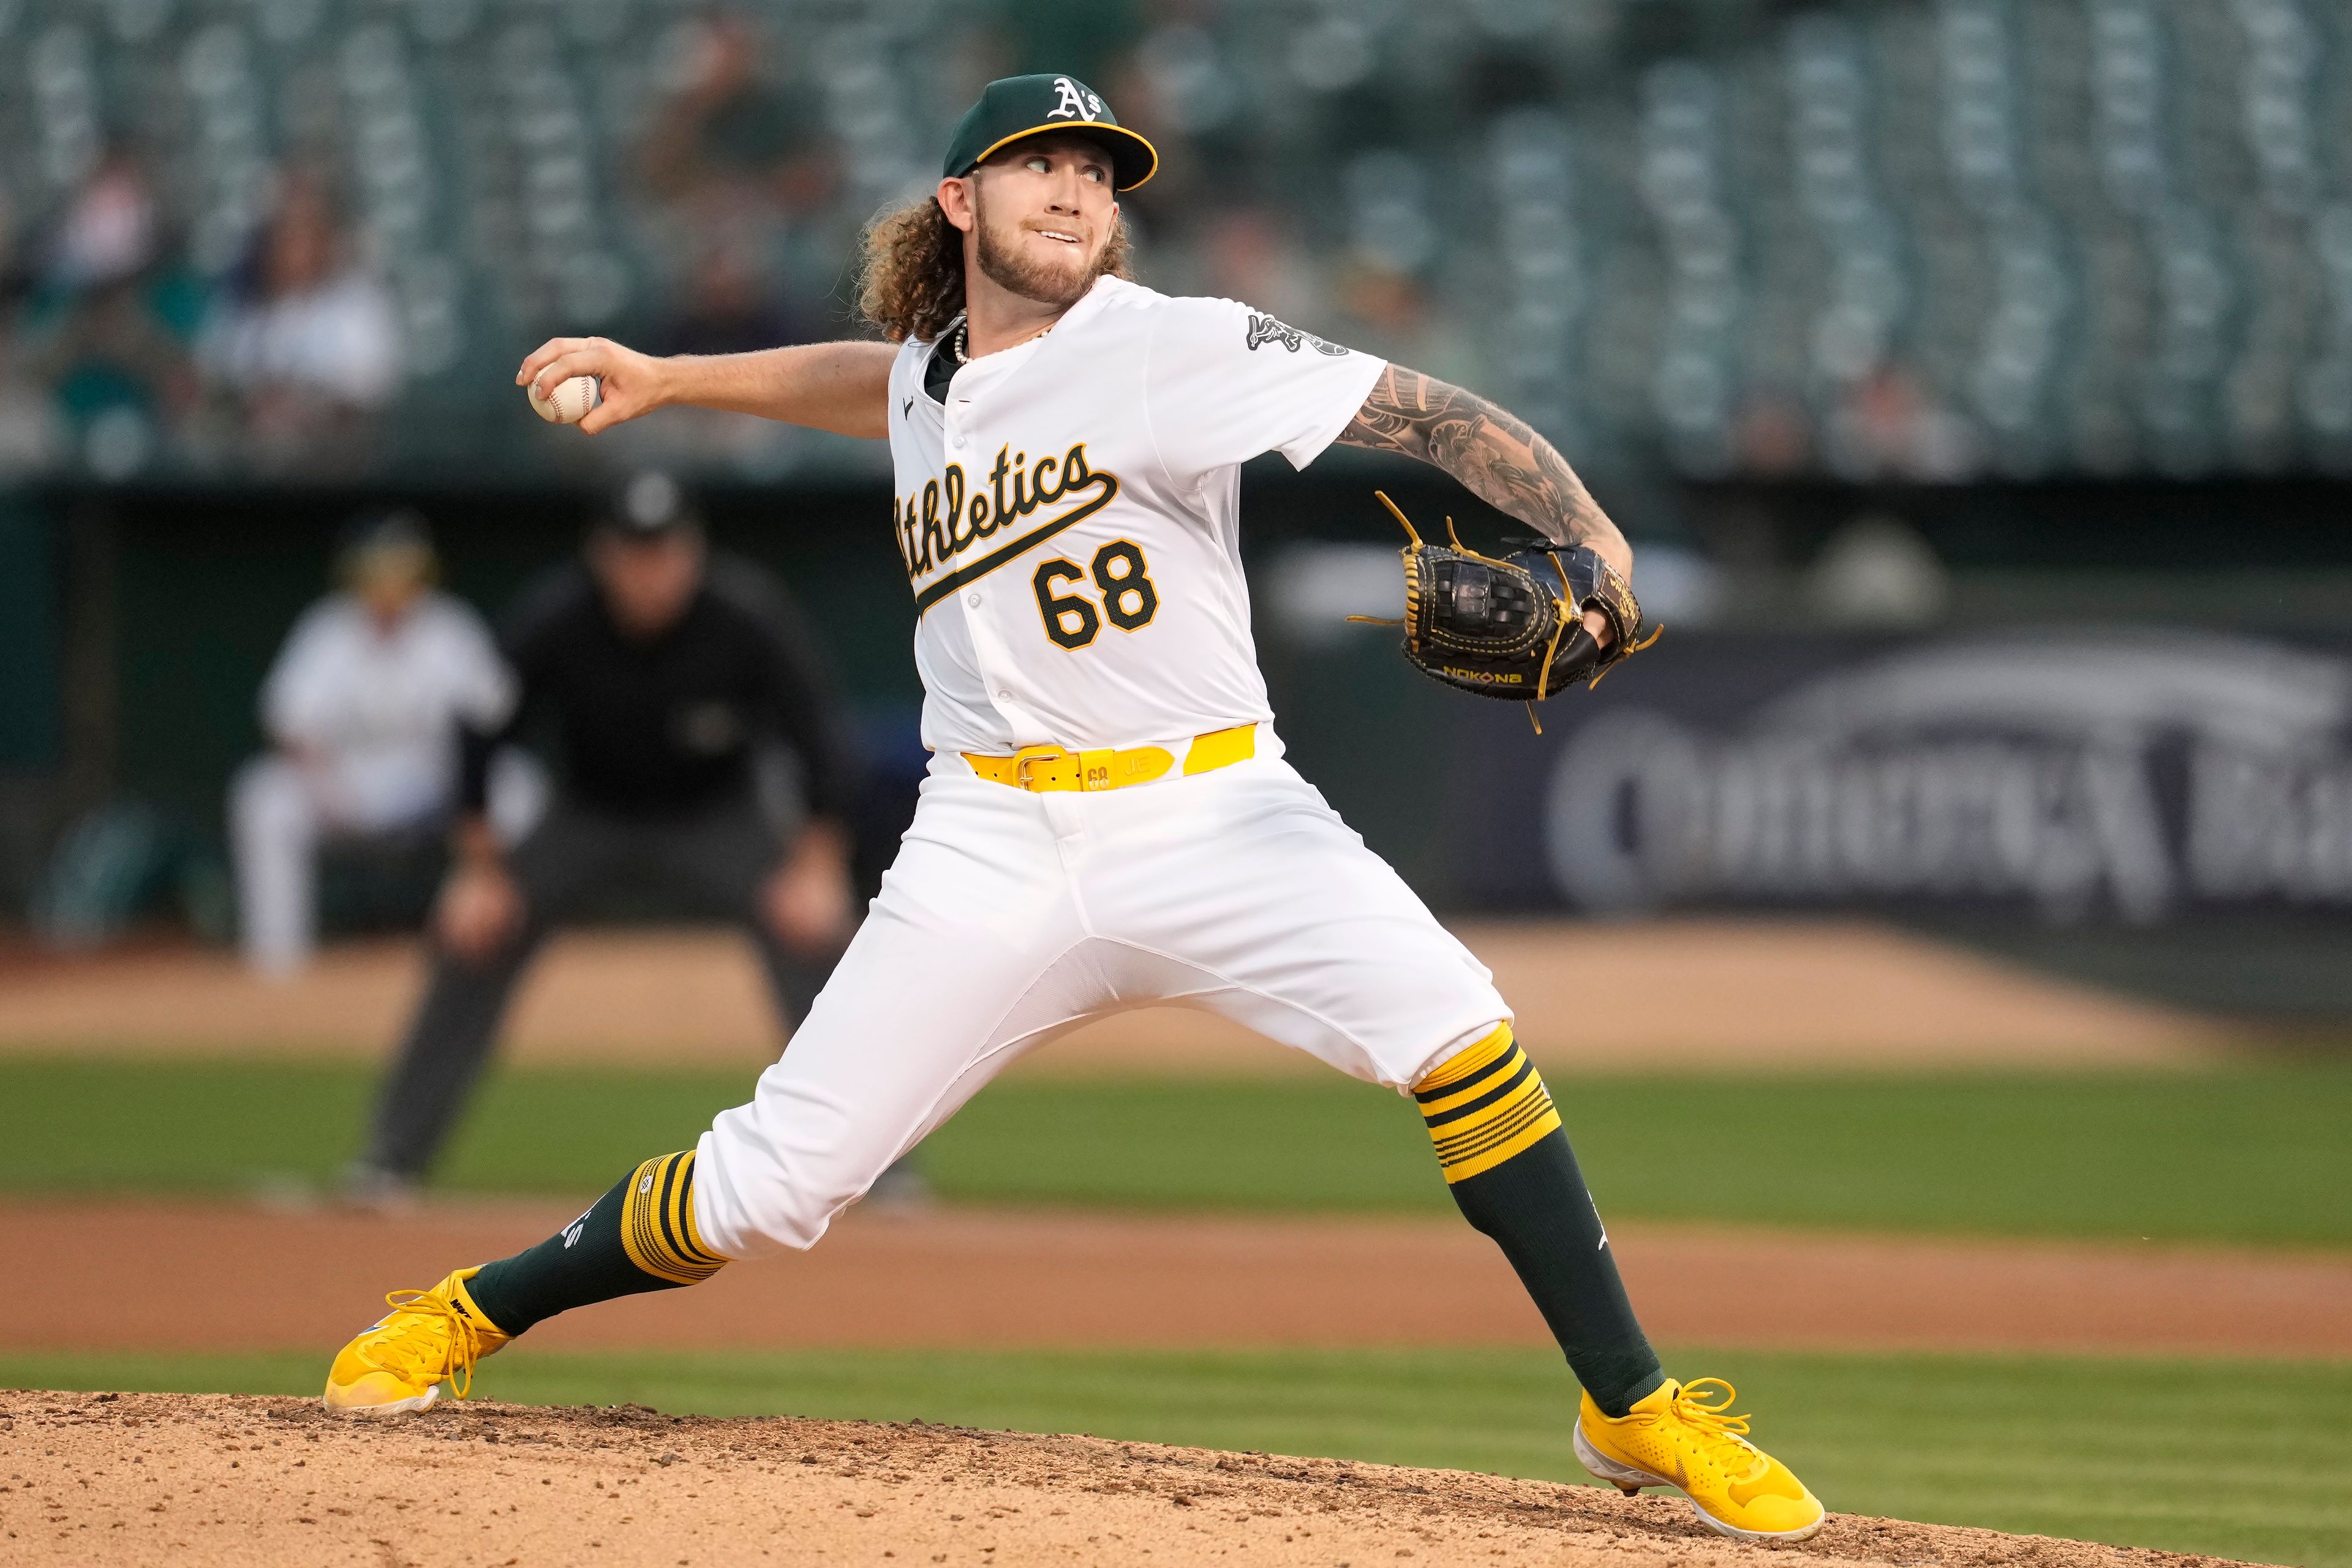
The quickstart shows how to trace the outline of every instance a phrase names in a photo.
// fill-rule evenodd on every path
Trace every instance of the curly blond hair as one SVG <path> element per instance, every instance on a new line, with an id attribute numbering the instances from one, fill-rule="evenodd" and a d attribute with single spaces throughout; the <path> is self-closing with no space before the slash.
<path id="1" fill-rule="evenodd" d="M 893 342 L 938 338 L 965 308 L 964 233 L 949 221 L 935 196 L 926 195 L 877 217 L 864 232 L 857 300 L 859 311 Z M 1130 247 L 1123 216 L 1116 219 L 1097 264 L 1097 274 L 1129 278 Z"/>

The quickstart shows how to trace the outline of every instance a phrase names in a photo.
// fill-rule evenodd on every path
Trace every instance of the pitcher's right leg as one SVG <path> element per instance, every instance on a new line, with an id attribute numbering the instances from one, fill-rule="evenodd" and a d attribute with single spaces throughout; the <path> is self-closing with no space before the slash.
<path id="1" fill-rule="evenodd" d="M 702 1233 L 718 1251 L 737 1258 L 814 1246 L 837 1215 L 1026 1045 L 1101 1004 L 1083 966 L 1059 962 L 1086 940 L 1045 799 L 965 774 L 928 778 L 915 819 L 868 914 L 782 1058 L 763 1072 L 749 1102 L 720 1113 L 698 1143 L 698 1194 Z"/>
<path id="2" fill-rule="evenodd" d="M 782 1059 L 763 1074 L 751 1103 L 721 1114 L 695 1149 L 643 1163 L 563 1231 L 518 1256 L 451 1274 L 429 1290 L 394 1292 L 390 1314 L 355 1339 L 336 1360 L 325 1398 L 332 1409 L 389 1412 L 422 1408 L 446 1381 L 462 1396 L 476 1362 L 551 1314 L 617 1296 L 695 1283 L 739 1257 L 814 1244 L 837 1213 L 1027 1043 L 1068 1024 L 1092 1005 L 1084 972 L 1055 962 L 1081 939 L 1052 835 L 1032 796 L 980 780 L 934 781 L 878 900 Z"/>
<path id="3" fill-rule="evenodd" d="M 1628 1301 L 1611 1247 L 1547 1088 L 1512 1035 L 1509 1012 L 1486 969 L 1286 764 L 1261 759 L 1156 789 L 1083 797 L 1095 818 L 1094 868 L 1082 891 L 1097 924 L 1189 969 L 1188 997 L 1360 1077 L 1414 1094 L 1451 1192 L 1466 1218 L 1499 1246 L 1554 1332 L 1584 1393 L 1577 1450 L 1597 1472 L 1622 1486 L 1681 1485 L 1711 1528 L 1751 1538 L 1802 1539 L 1820 1527 L 1821 1506 L 1794 1477 L 1745 1439 L 1746 1419 L 1729 1414 L 1729 1389 L 1705 1378 L 1685 1385 L 1665 1377 Z"/>
<path id="4" fill-rule="evenodd" d="M 323 1401 L 332 1410 L 363 1414 L 396 1414 L 430 1405 L 446 1380 L 460 1399 L 469 1391 L 473 1365 L 542 1320 L 574 1307 L 630 1294 L 697 1283 L 715 1274 L 729 1259 L 709 1249 L 697 1227 L 693 1193 L 694 1152 L 683 1152 L 643 1162 L 571 1226 L 527 1251 L 493 1263 L 455 1271 L 427 1291 L 394 1291 L 385 1299 L 392 1311 L 344 1347 L 331 1366 Z"/>

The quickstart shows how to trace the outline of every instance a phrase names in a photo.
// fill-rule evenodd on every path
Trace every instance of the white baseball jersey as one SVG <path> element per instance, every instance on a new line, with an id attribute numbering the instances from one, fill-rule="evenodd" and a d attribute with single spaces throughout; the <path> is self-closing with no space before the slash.
<path id="1" fill-rule="evenodd" d="M 488 628 L 469 605 L 444 593 L 429 592 L 387 634 L 352 595 L 338 592 L 315 603 L 292 629 L 266 681 L 258 702 L 263 727 L 276 739 L 302 744 L 320 754 L 328 769 L 341 825 L 367 830 L 403 825 L 446 807 L 457 789 L 457 723 L 496 725 L 514 700 L 512 681 Z"/>
<path id="2" fill-rule="evenodd" d="M 1000 754 L 1049 742 L 1078 749 L 1164 742 L 1271 717 L 1253 644 L 1238 538 L 1238 465 L 1274 449 L 1302 469 L 1349 425 L 1385 363 L 1323 342 L 1229 300 L 1171 297 L 1106 277 L 1045 335 L 960 367 L 941 405 L 923 387 L 932 344 L 908 342 L 889 378 L 897 536 L 919 614 L 914 656 L 927 691 L 922 740 L 933 751 Z"/>
<path id="3" fill-rule="evenodd" d="M 897 531 L 919 614 L 915 653 L 928 692 L 923 737 L 935 752 L 912 825 L 868 914 L 782 1058 L 763 1075 L 751 1102 L 720 1114 L 699 1144 L 693 1198 L 701 1237 L 726 1257 L 814 1245 L 837 1212 L 1009 1063 L 1096 1016 L 1164 1001 L 1216 1013 L 1358 1078 L 1404 1089 L 1510 1017 L 1486 971 L 1280 755 L 1255 657 L 1237 540 L 1237 465 L 1272 448 L 1303 468 L 1349 424 L 1383 367 L 1226 300 L 1179 299 L 1105 279 L 1044 337 L 960 367 L 941 405 L 923 390 L 930 345 L 908 344 L 892 368 L 890 432 L 898 480 Z M 1195 734 L 1256 722 L 1245 759 L 1116 790 L 1032 793 L 984 776 L 961 753 L 1000 757 L 1025 745 L 1182 747 Z"/>

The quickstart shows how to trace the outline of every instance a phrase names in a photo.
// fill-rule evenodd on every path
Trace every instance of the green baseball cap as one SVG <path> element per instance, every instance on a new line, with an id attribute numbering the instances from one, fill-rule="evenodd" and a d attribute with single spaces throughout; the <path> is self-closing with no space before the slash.
<path id="1" fill-rule="evenodd" d="M 1128 191 L 1148 181 L 1157 170 L 1157 150 L 1142 136 L 1119 125 L 1107 101 L 1087 85 L 1067 75 L 1038 74 L 992 80 L 954 128 L 942 170 L 943 177 L 965 176 L 993 153 L 1021 138 L 1059 131 L 1074 131 L 1098 137 L 1111 158 L 1115 190 Z"/>

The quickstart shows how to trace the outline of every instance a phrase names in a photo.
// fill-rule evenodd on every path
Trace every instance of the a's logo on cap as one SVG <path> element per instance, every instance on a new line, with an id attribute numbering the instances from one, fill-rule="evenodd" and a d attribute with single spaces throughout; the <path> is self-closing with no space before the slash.
<path id="1" fill-rule="evenodd" d="M 1047 118 L 1067 117 L 1080 119 L 1090 123 L 1096 121 L 1105 109 L 1099 97 L 1090 90 L 1082 88 L 1067 76 L 1057 76 L 1053 82 L 1058 96 L 1057 106 L 1047 113 Z"/>

